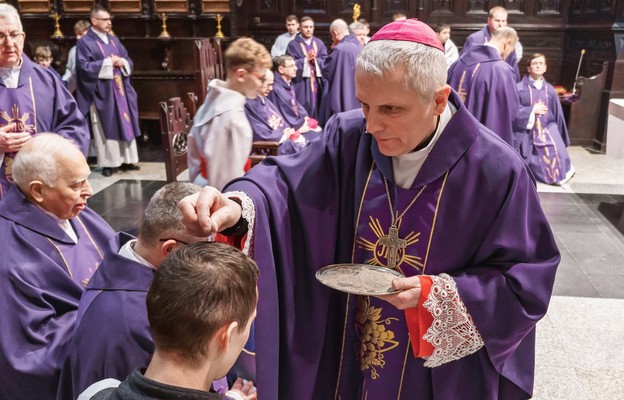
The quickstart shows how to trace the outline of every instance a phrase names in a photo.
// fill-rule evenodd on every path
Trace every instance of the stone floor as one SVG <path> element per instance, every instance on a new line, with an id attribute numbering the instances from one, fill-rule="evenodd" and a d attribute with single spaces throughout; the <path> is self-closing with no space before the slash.
<path id="1" fill-rule="evenodd" d="M 554 231 L 562 256 L 548 313 L 538 325 L 537 338 L 536 376 L 534 400 L 624 399 L 624 231 L 624 220 L 620 221 L 624 206 L 624 160 L 615 160 L 601 154 L 594 154 L 580 147 L 570 147 L 570 155 L 577 174 L 564 186 L 537 185 L 543 207 Z M 103 177 L 97 168 L 91 175 L 90 181 L 96 194 L 88 201 L 91 207 L 101 212 L 115 229 L 133 232 L 143 209 L 152 194 L 164 184 L 164 164 L 159 162 L 142 162 L 140 172 L 119 172 L 110 177 Z M 188 179 L 184 172 L 178 179 Z"/>

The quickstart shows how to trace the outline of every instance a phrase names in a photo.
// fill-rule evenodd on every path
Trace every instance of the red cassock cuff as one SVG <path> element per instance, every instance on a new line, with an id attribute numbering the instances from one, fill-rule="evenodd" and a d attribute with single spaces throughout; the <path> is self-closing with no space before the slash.
<path id="1" fill-rule="evenodd" d="M 215 237 L 215 242 L 225 243 L 237 248 L 242 251 L 247 239 L 247 233 L 241 236 L 237 235 L 227 236 L 217 233 Z"/>
<path id="2" fill-rule="evenodd" d="M 421 275 L 419 278 L 421 287 L 421 291 L 418 302 L 417 308 L 409 308 L 404 310 L 411 343 L 414 355 L 419 358 L 427 357 L 433 354 L 434 347 L 431 343 L 424 340 L 423 337 L 433 322 L 433 317 L 429 311 L 422 305 L 429 296 L 432 284 L 432 278 L 426 275 Z"/>

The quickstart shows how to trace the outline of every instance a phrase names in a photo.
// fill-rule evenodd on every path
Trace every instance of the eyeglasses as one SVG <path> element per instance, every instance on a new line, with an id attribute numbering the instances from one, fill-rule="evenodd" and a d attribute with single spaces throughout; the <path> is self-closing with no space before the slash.
<path id="1" fill-rule="evenodd" d="M 93 18 L 100 21 L 112 21 L 113 19 L 113 17 L 109 17 L 107 18 Z"/>
<path id="2" fill-rule="evenodd" d="M 16 42 L 19 41 L 24 38 L 25 33 L 23 32 L 12 32 L 7 35 L 0 33 L 0 44 L 4 44 L 6 42 L 7 38 L 11 38 L 12 42 Z"/>
<path id="3" fill-rule="evenodd" d="M 264 80 L 266 74 L 266 70 L 265 73 L 265 74 L 260 75 L 257 71 L 253 70 L 244 70 L 246 71 L 250 74 L 254 76 L 256 78 L 262 81 Z"/>
<path id="4" fill-rule="evenodd" d="M 172 240 L 185 245 L 189 245 L 189 243 L 182 241 L 178 239 L 172 238 L 162 238 L 158 240 L 161 242 L 165 242 L 171 240 Z"/>

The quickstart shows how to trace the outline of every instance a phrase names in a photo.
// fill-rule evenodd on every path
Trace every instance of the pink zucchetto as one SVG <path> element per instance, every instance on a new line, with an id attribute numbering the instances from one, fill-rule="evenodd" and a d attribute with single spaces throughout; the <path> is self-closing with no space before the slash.
<path id="1" fill-rule="evenodd" d="M 409 41 L 423 44 L 438 49 L 444 53 L 444 48 L 436 33 L 426 24 L 413 17 L 412 19 L 398 20 L 385 25 L 371 37 L 370 41 L 383 40 Z"/>

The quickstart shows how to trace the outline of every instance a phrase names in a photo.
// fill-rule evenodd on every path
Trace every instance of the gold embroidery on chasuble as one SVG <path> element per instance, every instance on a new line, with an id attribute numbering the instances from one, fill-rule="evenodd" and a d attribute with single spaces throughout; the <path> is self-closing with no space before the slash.
<path id="1" fill-rule="evenodd" d="M 392 187 L 389 191 L 384 186 L 383 178 L 374 165 L 365 188 L 357 219 L 356 238 L 353 251 L 353 262 L 370 264 L 384 267 L 396 263 L 396 269 L 408 277 L 424 273 L 430 245 L 434 230 L 438 207 L 446 179 L 446 175 L 428 184 L 426 188 L 421 187 L 411 190 Z M 356 296 L 355 319 L 355 327 L 359 342 L 356 347 L 356 357 L 360 365 L 360 369 L 369 375 L 369 379 L 378 380 L 382 378 L 384 367 L 395 373 L 405 368 L 405 352 L 409 350 L 409 335 L 405 321 L 404 312 L 377 298 L 365 296 Z M 387 193 L 390 193 L 394 217 L 391 213 Z M 396 230 L 391 234 L 393 217 L 395 218 Z M 393 260 L 389 252 L 393 247 L 396 253 Z"/>
<path id="2" fill-rule="evenodd" d="M 274 130 L 275 130 L 280 127 L 281 122 L 281 118 L 278 116 L 274 114 L 268 118 L 268 125 Z"/>
<path id="3" fill-rule="evenodd" d="M 121 96 L 126 96 L 125 95 L 122 78 L 120 75 L 115 75 L 114 77 L 114 81 L 117 88 Z"/>
<path id="4" fill-rule="evenodd" d="M 13 115 L 9 115 L 5 110 L 0 111 L 0 117 L 6 121 L 6 123 L 1 125 L 0 126 L 5 126 L 10 124 L 14 122 L 16 126 L 9 132 L 34 132 L 34 124 L 26 124 L 30 118 L 30 113 L 26 112 L 20 115 L 19 110 L 19 106 L 14 103 L 11 110 Z"/>

